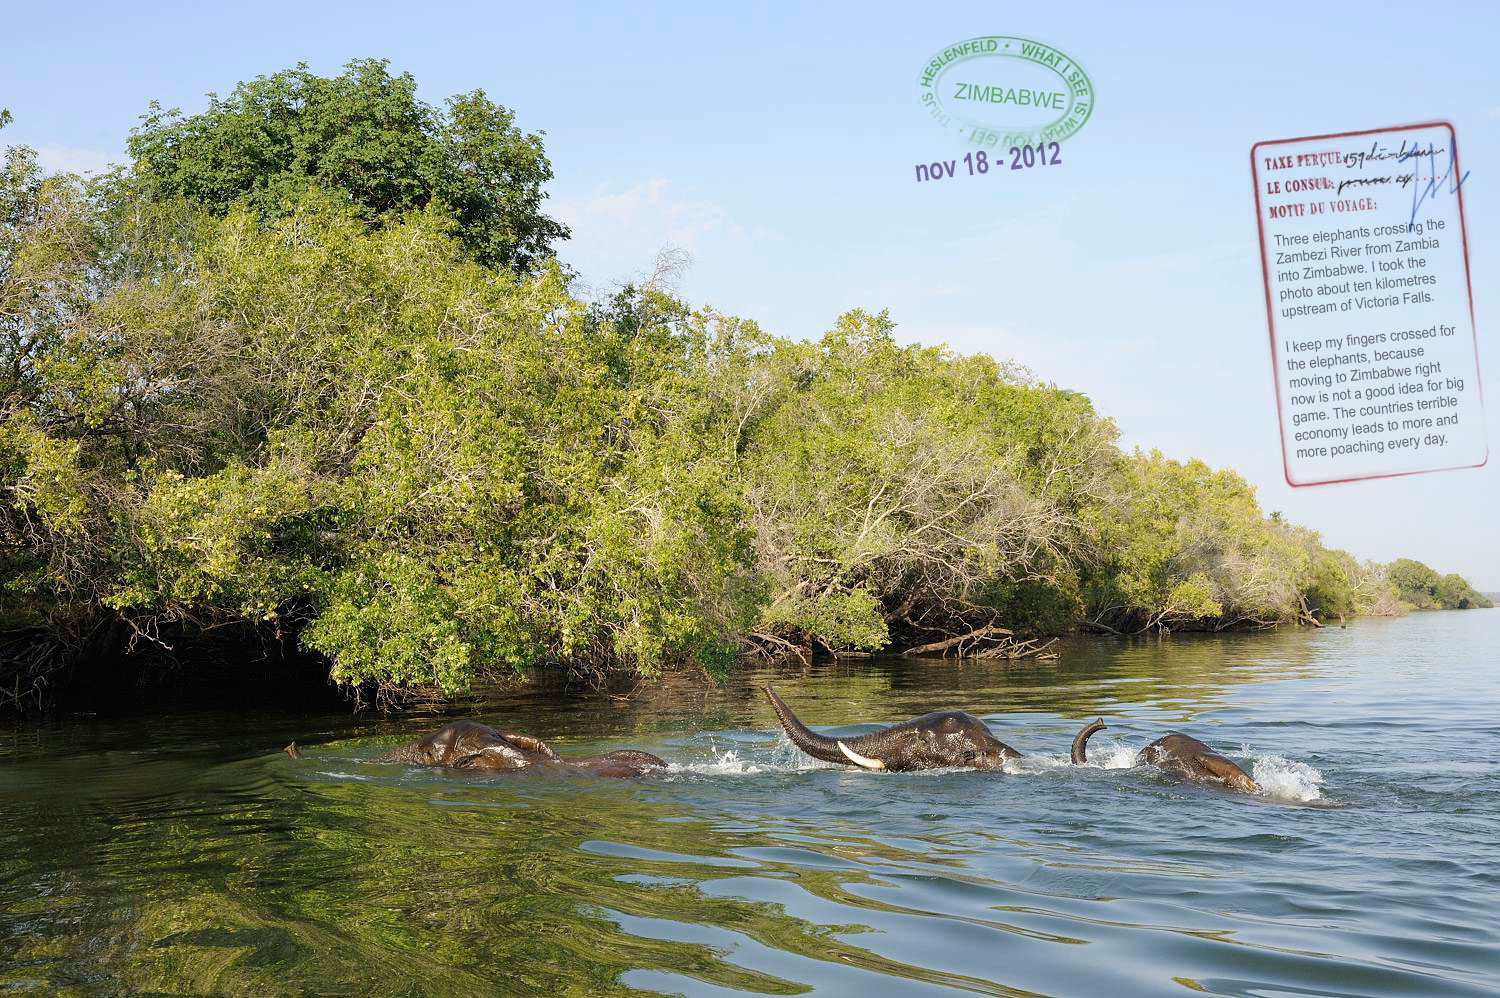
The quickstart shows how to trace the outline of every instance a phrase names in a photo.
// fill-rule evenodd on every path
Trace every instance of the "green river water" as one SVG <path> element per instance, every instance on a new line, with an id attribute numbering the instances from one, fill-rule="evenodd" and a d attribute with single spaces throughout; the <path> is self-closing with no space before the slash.
<path id="1" fill-rule="evenodd" d="M 651 750 L 673 763 L 667 774 L 622 782 L 575 776 L 427 771 L 369 761 L 391 744 L 439 727 L 441 717 L 203 712 L 121 718 L 62 716 L 0 732 L 0 991 L 47 994 L 647 994 L 1344 995 L 1456 996 L 1500 994 L 1500 612 L 1468 611 L 1355 622 L 1345 629 L 1066 644 L 1060 662 L 1009 666 L 874 658 L 735 673 L 725 685 L 679 677 L 621 698 L 534 686 L 490 697 L 473 717 L 545 738 L 566 755 L 620 746 Z M 1028 755 L 1009 772 L 872 773 L 813 762 L 787 744 L 759 687 L 770 680 L 811 727 L 851 735 L 938 708 L 966 709 Z M 1254 772 L 1268 792 L 1251 798 L 1177 783 L 1154 771 L 1127 768 L 1136 750 L 1171 727 L 1199 737 Z M 1107 720 L 1085 768 L 1066 765 L 1070 735 L 1094 715 Z M 294 761 L 279 750 L 295 737 L 307 755 Z"/>

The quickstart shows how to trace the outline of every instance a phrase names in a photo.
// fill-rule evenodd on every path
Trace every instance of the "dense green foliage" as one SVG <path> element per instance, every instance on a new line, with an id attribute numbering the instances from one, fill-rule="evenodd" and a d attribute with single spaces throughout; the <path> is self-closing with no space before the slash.
<path id="1" fill-rule="evenodd" d="M 384 61 L 364 60 L 351 63 L 344 74 L 331 78 L 318 77 L 301 67 L 239 85 L 227 99 L 213 98 L 206 112 L 188 117 L 155 105 L 128 141 L 135 164 L 131 179 L 154 199 L 181 198 L 194 208 L 220 216 L 244 204 L 264 218 L 278 218 L 304 199 L 309 188 L 338 192 L 367 223 L 436 203 L 451 217 L 459 243 L 480 263 L 528 273 L 551 254 L 552 243 L 567 236 L 567 229 L 542 213 L 543 186 L 553 175 L 539 134 L 523 134 L 514 124 L 514 113 L 490 101 L 482 91 L 451 97 L 442 111 L 417 100 L 415 80 L 407 73 L 392 78 Z"/>
<path id="2" fill-rule="evenodd" d="M 12 591 L 58 594 L 151 622 L 237 618 L 265 623 L 301 611 L 306 645 L 329 655 L 335 679 L 462 689 L 482 665 L 515 667 L 540 660 L 628 661 L 645 672 L 668 660 L 723 658 L 747 624 L 752 605 L 741 505 L 723 469 L 728 458 L 698 431 L 708 399 L 684 370 L 696 347 L 682 334 L 652 324 L 641 336 L 611 338 L 567 292 L 555 267 L 528 280 L 495 273 L 465 259 L 435 216 L 420 213 L 372 232 L 348 215 L 320 206 L 261 228 L 247 213 L 232 213 L 196 246 L 190 270 L 122 282 L 30 358 L 40 384 L 6 407 L 13 526 L 31 565 L 7 581 Z"/>
<path id="3" fill-rule="evenodd" d="M 747 321 L 685 306 L 652 282 L 597 303 L 581 300 L 544 250 L 552 229 L 507 230 L 505 211 L 536 204 L 546 162 L 482 96 L 452 102 L 446 119 L 416 103 L 410 80 L 363 62 L 335 81 L 293 71 L 248 84 L 195 119 L 152 118 L 133 140 L 134 168 L 92 183 L 40 171 L 30 150 L 11 149 L 0 177 L 0 682 L 15 701 L 79 659 L 113 662 L 126 647 L 178 647 L 222 624 L 292 635 L 351 687 L 459 692 L 478 678 L 540 663 L 649 673 L 685 662 L 718 669 L 738 654 L 909 648 L 975 632 L 1057 633 L 1078 625 L 1116 632 L 1292 623 L 1417 606 L 1487 606 L 1463 581 L 1409 562 L 1366 566 L 1258 507 L 1252 488 L 1234 472 L 1117 448 L 1114 427 L 1083 398 L 986 357 L 897 344 L 887 315 L 850 311 L 817 343 L 780 340 Z M 510 142 L 530 150 L 532 173 L 485 172 Z M 496 194 L 477 214 L 453 184 Z"/>
<path id="4" fill-rule="evenodd" d="M 1389 564 L 1388 577 L 1400 598 L 1417 609 L 1451 609 L 1490 608 L 1494 605 L 1488 598 L 1473 589 L 1469 583 L 1456 573 L 1442 576 L 1423 563 L 1409 559 L 1399 559 Z"/>
<path id="5" fill-rule="evenodd" d="M 885 647 L 896 633 L 941 635 L 996 622 L 1060 626 L 1077 612 L 1076 565 L 1083 541 L 1075 524 L 1081 505 L 1101 488 L 1114 431 L 1080 396 L 1036 384 L 986 357 L 955 357 L 943 349 L 897 346 L 888 317 L 849 312 L 818 344 L 774 343 L 735 391 L 743 417 L 741 473 L 757 538 L 757 565 L 771 592 L 761 623 L 773 634 L 801 633 L 831 649 Z"/>

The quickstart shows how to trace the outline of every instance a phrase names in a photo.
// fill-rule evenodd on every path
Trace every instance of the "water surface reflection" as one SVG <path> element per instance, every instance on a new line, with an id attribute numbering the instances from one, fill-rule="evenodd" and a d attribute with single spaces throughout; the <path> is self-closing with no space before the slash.
<path id="1" fill-rule="evenodd" d="M 1057 664 L 981 665 L 862 659 L 788 672 L 744 672 L 722 687 L 682 677 L 624 700 L 530 688 L 494 694 L 481 719 L 543 735 L 566 754 L 632 745 L 673 760 L 667 775 L 634 781 L 426 771 L 370 763 L 386 744 L 436 726 L 434 718 L 206 714 L 126 719 L 62 718 L 0 739 L 0 986 L 43 993 L 444 993 L 979 994 L 1489 994 L 1500 988 L 1495 952 L 1500 914 L 1500 724 L 1493 658 L 1500 613 L 1471 612 L 1356 623 L 1346 630 L 1071 644 Z M 771 678 L 808 724 L 842 735 L 947 706 L 981 714 L 1001 738 L 1032 755 L 1011 773 L 868 773 L 812 762 L 787 745 L 757 686 Z M 1250 800 L 1118 767 L 1170 725 L 1189 731 L 1250 767 L 1275 792 Z M 1102 714 L 1111 726 L 1094 741 L 1097 766 L 1065 766 L 1068 741 L 1082 720 Z M 295 736 L 308 756 L 295 762 L 276 751 Z"/>

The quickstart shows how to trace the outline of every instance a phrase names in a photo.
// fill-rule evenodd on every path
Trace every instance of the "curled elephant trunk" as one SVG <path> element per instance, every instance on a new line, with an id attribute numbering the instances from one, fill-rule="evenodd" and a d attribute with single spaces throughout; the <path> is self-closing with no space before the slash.
<path id="1" fill-rule="evenodd" d="M 825 762 L 848 764 L 852 761 L 836 739 L 816 734 L 802 723 L 771 687 L 767 686 L 765 691 L 788 737 L 797 748 L 811 756 Z"/>
<path id="2" fill-rule="evenodd" d="M 1097 719 L 1081 729 L 1072 741 L 1071 760 L 1073 764 L 1078 765 L 1086 764 L 1087 740 L 1095 733 L 1107 727 L 1101 719 Z"/>

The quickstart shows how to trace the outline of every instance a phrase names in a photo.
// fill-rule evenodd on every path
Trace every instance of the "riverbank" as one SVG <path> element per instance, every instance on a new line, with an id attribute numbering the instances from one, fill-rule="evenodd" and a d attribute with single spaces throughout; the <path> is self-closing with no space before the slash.
<path id="1" fill-rule="evenodd" d="M 1228 629 L 1204 627 L 1122 634 L 1082 627 L 1071 634 L 1024 640 L 1021 654 L 1004 654 L 1016 646 L 1011 638 L 999 637 L 992 644 L 964 640 L 916 657 L 893 652 L 836 655 L 814 647 L 800 648 L 774 658 L 758 653 L 745 654 L 725 672 L 714 676 L 696 668 L 669 669 L 647 680 L 626 669 L 605 673 L 581 673 L 561 665 L 532 667 L 521 674 L 509 669 L 481 675 L 465 694 L 449 695 L 437 689 L 409 691 L 405 697 L 380 700 L 377 689 L 354 690 L 331 681 L 329 660 L 300 650 L 293 635 L 219 633 L 215 643 L 193 656 L 191 644 L 175 643 L 171 659 L 158 647 L 146 645 L 135 658 L 96 659 L 76 675 L 54 678 L 51 686 L 7 714 L 19 724 L 42 717 L 83 712 L 96 716 L 131 716 L 173 711 L 198 712 L 220 710 L 360 713 L 373 707 L 380 713 L 456 716 L 526 687 L 559 701 L 593 702 L 597 695 L 635 699 L 737 682 L 739 677 L 767 667 L 786 669 L 824 668 L 879 669 L 881 661 L 916 660 L 938 669 L 948 662 L 965 669 L 1004 670 L 1041 677 L 1066 674 L 1070 655 L 1091 659 L 1103 648 L 1147 649 L 1165 642 L 1274 639 L 1285 630 L 1313 632 L 1311 625 L 1294 623 L 1286 628 L 1245 627 Z M 1329 625 L 1338 628 L 1365 618 L 1353 617 Z"/>

